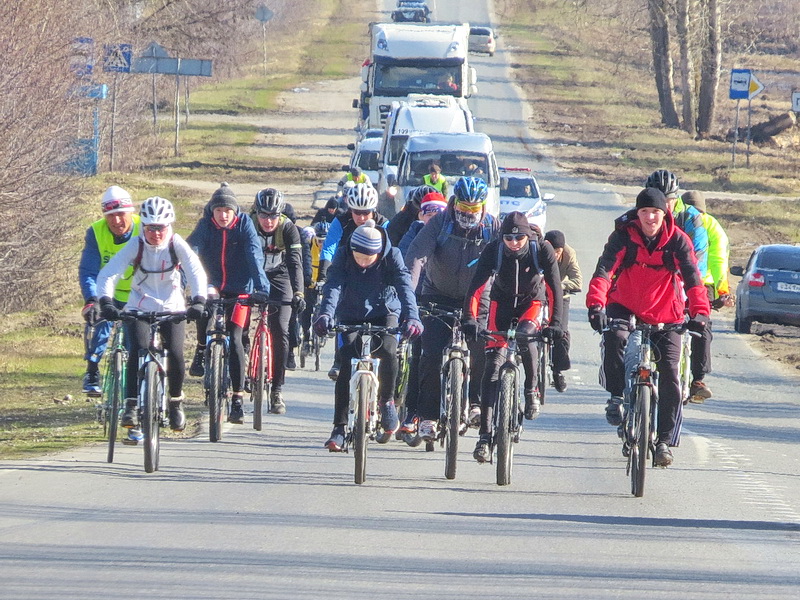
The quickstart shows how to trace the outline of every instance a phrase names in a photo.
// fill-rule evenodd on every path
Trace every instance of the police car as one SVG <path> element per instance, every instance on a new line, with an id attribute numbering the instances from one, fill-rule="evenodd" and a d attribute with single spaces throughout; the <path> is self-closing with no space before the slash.
<path id="1" fill-rule="evenodd" d="M 500 190 L 499 203 L 501 221 L 509 212 L 518 211 L 524 213 L 531 224 L 537 226 L 544 234 L 546 221 L 547 203 L 555 198 L 555 194 L 549 193 L 542 195 L 537 182 L 530 169 L 526 168 L 499 167 L 500 177 Z"/>

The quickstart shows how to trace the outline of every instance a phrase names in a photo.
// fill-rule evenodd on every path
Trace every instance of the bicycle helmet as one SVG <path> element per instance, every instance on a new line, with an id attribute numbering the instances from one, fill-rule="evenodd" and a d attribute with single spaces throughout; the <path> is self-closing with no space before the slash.
<path id="1" fill-rule="evenodd" d="M 677 177 L 671 172 L 663 169 L 654 171 L 647 179 L 645 183 L 645 187 L 657 188 L 666 195 L 677 195 L 679 187 Z"/>
<path id="2" fill-rule="evenodd" d="M 438 190 L 432 186 L 427 185 L 423 185 L 410 190 L 407 199 L 408 201 L 413 202 L 416 207 L 420 207 L 423 199 L 427 194 L 433 192 L 437 192 Z"/>
<path id="3" fill-rule="evenodd" d="M 483 179 L 476 177 L 461 177 L 456 183 L 453 191 L 457 201 L 472 204 L 482 204 L 486 201 L 488 193 L 488 188 L 486 183 Z"/>
<path id="4" fill-rule="evenodd" d="M 257 193 L 255 199 L 255 209 L 257 213 L 274 214 L 279 214 L 285 209 L 285 203 L 281 192 L 273 188 L 265 188 Z"/>
<path id="5" fill-rule="evenodd" d="M 314 229 L 315 233 L 318 238 L 325 238 L 330 228 L 330 223 L 323 221 L 318 222 L 314 225 Z"/>
<path id="6" fill-rule="evenodd" d="M 155 196 L 146 199 L 143 203 L 140 210 L 141 225 L 171 225 L 175 220 L 175 215 L 173 207 L 170 201 L 161 197 Z"/>
<path id="7" fill-rule="evenodd" d="M 352 210 L 375 210 L 378 205 L 378 192 L 370 185 L 362 183 L 345 190 L 345 195 L 347 202 L 348 208 Z"/>

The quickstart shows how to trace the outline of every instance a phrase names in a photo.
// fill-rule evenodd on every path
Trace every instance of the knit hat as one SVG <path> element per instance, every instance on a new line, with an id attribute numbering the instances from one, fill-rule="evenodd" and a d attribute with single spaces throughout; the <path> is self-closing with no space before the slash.
<path id="1" fill-rule="evenodd" d="M 638 210 L 644 208 L 656 208 L 666 213 L 668 212 L 666 197 L 662 191 L 656 188 L 649 187 L 642 190 L 638 195 L 636 199 L 636 209 Z"/>
<path id="2" fill-rule="evenodd" d="M 442 194 L 438 192 L 430 192 L 423 197 L 420 206 L 420 210 L 424 212 L 439 212 L 444 211 L 447 207 L 447 202 Z"/>
<path id="3" fill-rule="evenodd" d="M 333 196 L 328 199 L 325 206 L 325 209 L 338 209 L 340 205 L 338 199 L 334 196 Z"/>
<path id="4" fill-rule="evenodd" d="M 549 230 L 545 236 L 545 240 L 549 242 L 556 249 L 565 247 L 565 237 L 564 233 L 558 230 Z"/>
<path id="5" fill-rule="evenodd" d="M 707 213 L 706 200 L 701 191 L 687 191 L 682 194 L 681 198 L 685 204 L 693 206 L 702 213 Z"/>
<path id="6" fill-rule="evenodd" d="M 531 237 L 533 233 L 525 215 L 518 211 L 514 211 L 507 214 L 502 223 L 501 228 L 501 234 L 525 234 Z"/>
<path id="7" fill-rule="evenodd" d="M 350 246 L 353 251 L 369 255 L 379 254 L 383 249 L 384 244 L 382 234 L 375 226 L 375 221 L 369 218 L 364 224 L 356 228 L 350 239 Z"/>
<path id="8" fill-rule="evenodd" d="M 101 207 L 103 216 L 118 213 L 130 213 L 134 211 L 134 206 L 130 194 L 125 190 L 118 186 L 110 186 L 104 193 L 101 198 Z"/>
<path id="9" fill-rule="evenodd" d="M 226 182 L 222 182 L 219 188 L 214 192 L 208 205 L 210 210 L 221 207 L 229 208 L 235 211 L 239 211 L 238 201 L 236 195 Z"/>

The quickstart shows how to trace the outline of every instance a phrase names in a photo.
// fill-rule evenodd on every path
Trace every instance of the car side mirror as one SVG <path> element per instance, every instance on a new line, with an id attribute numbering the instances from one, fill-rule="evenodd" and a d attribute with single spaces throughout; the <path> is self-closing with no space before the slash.
<path id="1" fill-rule="evenodd" d="M 353 99 L 352 104 L 352 108 L 356 108 L 355 109 L 359 108 L 359 100 L 357 99 Z"/>
<path id="2" fill-rule="evenodd" d="M 542 195 L 542 199 L 546 202 L 549 202 L 555 199 L 555 194 L 551 193 L 546 193 Z"/>
<path id="3" fill-rule="evenodd" d="M 731 274 L 736 276 L 743 277 L 744 275 L 744 268 L 741 266 L 731 266 L 729 270 Z"/>
<path id="4" fill-rule="evenodd" d="M 341 168 L 342 171 L 349 172 L 351 168 L 350 165 L 342 165 Z"/>
<path id="5" fill-rule="evenodd" d="M 346 147 L 347 147 L 347 149 L 352 151 L 355 150 L 355 143 L 348 143 Z"/>
<path id="6" fill-rule="evenodd" d="M 389 174 L 387 177 L 387 185 L 392 186 L 396 185 L 396 176 L 393 174 Z"/>

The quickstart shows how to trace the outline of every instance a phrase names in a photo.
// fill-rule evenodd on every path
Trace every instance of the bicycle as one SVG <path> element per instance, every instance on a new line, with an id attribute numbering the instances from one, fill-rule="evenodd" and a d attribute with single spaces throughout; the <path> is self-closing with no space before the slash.
<path id="1" fill-rule="evenodd" d="M 103 433 L 107 440 L 107 463 L 113 463 L 115 447 L 126 386 L 128 352 L 124 344 L 124 328 L 121 322 L 115 322 L 113 325 L 108 347 L 103 359 L 105 363 L 102 391 L 102 401 L 97 404 L 97 419 L 103 426 Z"/>
<path id="2" fill-rule="evenodd" d="M 545 405 L 545 393 L 548 386 L 555 384 L 552 378 L 553 352 L 553 342 L 548 338 L 541 338 L 536 342 L 538 366 L 537 381 L 537 386 L 541 406 Z M 542 311 L 543 323 L 549 323 L 549 313 L 547 305 L 544 305 Z"/>
<path id="3" fill-rule="evenodd" d="M 339 325 L 333 328 L 334 333 L 357 333 L 361 341 L 361 352 L 359 357 L 351 359 L 352 371 L 349 388 L 350 396 L 347 431 L 345 438 L 345 452 L 352 446 L 355 457 L 355 467 L 354 480 L 356 484 L 362 484 L 366 478 L 367 442 L 371 440 L 385 439 L 386 433 L 381 431 L 381 418 L 378 397 L 379 384 L 378 373 L 380 359 L 372 357 L 372 339 L 374 335 L 389 334 L 394 335 L 401 331 L 396 327 L 391 328 L 364 323 L 359 325 Z"/>
<path id="4" fill-rule="evenodd" d="M 138 404 L 138 419 L 143 433 L 144 465 L 145 472 L 151 473 L 159 469 L 160 439 L 160 428 L 166 424 L 167 406 L 166 378 L 168 354 L 161 344 L 160 325 L 169 322 L 178 322 L 186 319 L 186 312 L 147 312 L 125 311 L 120 314 L 121 319 L 132 321 L 137 320 L 147 322 L 150 327 L 150 340 L 147 349 L 141 349 L 139 355 L 139 367 L 137 375 L 139 385 Z"/>
<path id="5" fill-rule="evenodd" d="M 322 348 L 326 345 L 327 337 L 321 337 L 316 335 L 312 328 L 309 332 L 309 336 L 308 341 L 304 341 L 301 345 L 300 360 L 301 368 L 305 367 L 306 357 L 314 355 L 315 371 L 320 371 L 320 357 Z M 317 314 L 321 303 L 322 293 L 321 287 L 317 281 L 316 287 L 318 288 L 312 312 L 312 321 Z"/>
<path id="6" fill-rule="evenodd" d="M 681 395 L 682 405 L 687 405 L 691 400 L 691 396 L 690 392 L 692 379 L 691 366 L 691 339 L 689 331 L 684 331 L 681 342 L 681 354 L 679 368 L 679 372 Z"/>
<path id="7" fill-rule="evenodd" d="M 252 387 L 251 397 L 254 405 L 253 420 L 253 428 L 258 431 L 262 431 L 263 406 L 270 393 L 270 388 L 272 380 L 273 358 L 271 333 L 268 326 L 268 307 L 272 306 L 288 304 L 288 303 L 270 301 L 262 303 L 252 304 L 259 307 L 259 316 L 255 330 L 254 341 L 249 353 L 248 374 Z"/>
<path id="8" fill-rule="evenodd" d="M 493 430 L 491 446 L 497 452 L 496 483 L 501 486 L 510 485 L 513 462 L 513 444 L 519 442 L 520 435 L 523 430 L 524 411 L 521 399 L 523 387 L 519 385 L 520 377 L 525 378 L 521 372 L 521 349 L 518 340 L 527 345 L 533 341 L 540 342 L 546 339 L 539 332 L 526 334 L 517 331 L 518 322 L 515 318 L 507 331 L 485 331 L 480 335 L 488 339 L 500 337 L 508 341 L 505 350 L 506 358 L 499 370 L 499 390 L 493 413 Z"/>

